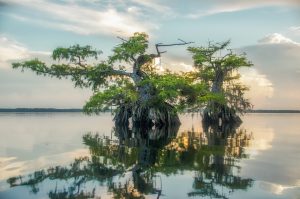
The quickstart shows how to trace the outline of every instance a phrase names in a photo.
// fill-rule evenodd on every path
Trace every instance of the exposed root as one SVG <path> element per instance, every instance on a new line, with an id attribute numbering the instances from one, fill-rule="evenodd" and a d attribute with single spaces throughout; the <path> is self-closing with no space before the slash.
<path id="1" fill-rule="evenodd" d="M 214 105 L 206 108 L 203 113 L 203 122 L 210 124 L 216 124 L 220 126 L 226 123 L 241 124 L 242 122 L 241 118 L 239 117 L 234 109 L 229 107 L 228 106 L 215 103 Z"/>
<path id="2" fill-rule="evenodd" d="M 163 126 L 167 126 L 180 124 L 180 121 L 178 116 L 174 107 L 166 103 L 163 104 L 159 106 L 152 106 L 136 103 L 136 104 L 129 106 L 125 106 L 125 105 L 121 107 L 117 110 L 114 118 L 116 125 L 129 125 L 129 121 L 132 120 L 132 125 L 135 126 L 141 126 L 150 127 L 154 126 L 158 127 Z"/>

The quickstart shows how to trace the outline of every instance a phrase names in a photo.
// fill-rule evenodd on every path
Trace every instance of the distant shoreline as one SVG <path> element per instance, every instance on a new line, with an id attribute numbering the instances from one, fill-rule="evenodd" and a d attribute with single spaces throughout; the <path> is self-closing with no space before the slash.
<path id="1" fill-rule="evenodd" d="M 42 112 L 40 113 L 55 112 L 53 113 L 60 112 L 67 112 L 65 113 L 72 112 L 83 112 L 83 109 L 77 109 L 71 108 L 67 109 L 49 108 L 0 108 L 0 112 L 7 113 L 11 112 L 20 113 L 37 113 Z M 300 113 L 300 110 L 250 110 L 252 111 L 248 111 L 247 113 Z M 111 111 L 106 111 L 109 112 Z"/>
<path id="2" fill-rule="evenodd" d="M 247 113 L 300 113 L 300 110 L 249 110 L 251 111 L 247 111 Z"/>
<path id="3" fill-rule="evenodd" d="M 49 108 L 0 108 L 0 112 L 14 112 L 18 113 L 35 112 L 33 113 L 38 112 L 83 112 L 83 110 L 81 109 L 65 109 Z"/>

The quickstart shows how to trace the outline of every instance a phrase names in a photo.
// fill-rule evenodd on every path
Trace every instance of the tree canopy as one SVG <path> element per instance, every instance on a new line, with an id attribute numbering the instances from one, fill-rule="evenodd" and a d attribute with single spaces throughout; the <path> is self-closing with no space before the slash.
<path id="1" fill-rule="evenodd" d="M 102 112 L 111 108 L 115 108 L 115 122 L 127 125 L 130 118 L 136 123 L 149 126 L 180 123 L 176 111 L 191 110 L 195 111 L 205 106 L 204 119 L 211 121 L 216 121 L 220 118 L 224 121 L 240 120 L 236 113 L 243 113 L 252 106 L 244 95 L 247 88 L 239 81 L 240 77 L 238 69 L 242 67 L 248 67 L 252 65 L 247 59 L 245 54 L 237 54 L 227 48 L 230 42 L 216 43 L 210 42 L 207 47 L 188 47 L 188 51 L 192 54 L 194 62 L 195 72 L 183 73 L 179 74 L 169 71 L 161 73 L 155 70 L 154 59 L 159 58 L 164 51 L 160 51 L 159 47 L 168 47 L 178 45 L 186 45 L 192 43 L 181 40 L 177 43 L 169 44 L 159 43 L 155 45 L 157 53 L 148 53 L 148 35 L 144 33 L 136 33 L 127 39 L 121 38 L 121 43 L 112 49 L 112 54 L 103 60 L 98 60 L 102 52 L 89 46 L 74 45 L 68 48 L 60 47 L 56 48 L 52 54 L 53 63 L 49 65 L 42 61 L 35 59 L 11 64 L 15 68 L 28 69 L 33 71 L 38 75 L 42 75 L 59 78 L 70 78 L 78 88 L 92 88 L 93 94 L 84 106 L 84 111 L 89 114 Z"/>
<path id="2" fill-rule="evenodd" d="M 186 45 L 190 43 L 182 40 L 178 43 L 170 44 L 156 44 L 157 54 L 151 54 L 147 53 L 148 45 L 148 35 L 144 33 L 136 33 L 127 39 L 120 38 L 122 42 L 112 49 L 112 55 L 101 61 L 98 60 L 101 51 L 94 49 L 90 46 L 83 46 L 75 45 L 68 48 L 59 47 L 54 50 L 52 56 L 54 63 L 49 65 L 37 59 L 17 63 L 13 63 L 13 68 L 29 69 L 33 71 L 38 75 L 47 75 L 51 77 L 64 78 L 70 78 L 74 83 L 76 87 L 84 87 L 91 88 L 94 93 L 87 102 L 84 107 L 85 113 L 98 113 L 106 110 L 112 107 L 116 107 L 116 121 L 123 123 L 128 123 L 128 120 L 131 116 L 134 122 L 161 124 L 179 122 L 176 111 L 183 110 L 190 105 L 202 99 L 207 93 L 205 84 L 193 82 L 193 79 L 183 74 L 176 74 L 169 71 L 162 74 L 158 73 L 154 68 L 153 59 L 159 57 L 163 52 L 159 52 L 159 47 L 163 47 L 178 45 Z M 130 66 L 130 70 L 126 70 L 127 67 Z M 96 64 L 91 62 L 96 60 Z"/>
<path id="3" fill-rule="evenodd" d="M 229 40 L 222 43 L 217 43 L 209 42 L 208 47 L 188 47 L 188 51 L 192 54 L 194 62 L 194 66 L 196 70 L 195 75 L 197 80 L 202 82 L 209 88 L 211 93 L 216 97 L 212 100 L 208 100 L 204 114 L 204 119 L 211 121 L 217 121 L 220 119 L 224 122 L 238 121 L 240 120 L 236 113 L 243 113 L 252 107 L 251 103 L 249 101 L 245 96 L 245 92 L 249 89 L 240 82 L 240 75 L 238 70 L 242 67 L 249 67 L 253 65 L 246 57 L 245 53 L 239 54 L 234 53 L 232 49 L 228 49 L 230 42 Z"/>

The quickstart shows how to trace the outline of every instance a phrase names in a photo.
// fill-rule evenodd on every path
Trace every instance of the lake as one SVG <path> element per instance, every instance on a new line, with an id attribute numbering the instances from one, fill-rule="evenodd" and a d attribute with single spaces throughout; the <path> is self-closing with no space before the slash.
<path id="1" fill-rule="evenodd" d="M 178 127 L 154 129 L 144 129 L 120 127 L 115 127 L 111 115 L 107 113 L 97 116 L 87 116 L 81 113 L 0 113 L 0 199 L 66 198 L 180 198 L 264 198 L 283 198 L 300 199 L 300 114 L 257 114 L 253 113 L 243 116 L 243 122 L 239 127 L 227 126 L 223 127 L 202 125 L 200 116 L 187 114 L 180 116 L 182 124 Z"/>

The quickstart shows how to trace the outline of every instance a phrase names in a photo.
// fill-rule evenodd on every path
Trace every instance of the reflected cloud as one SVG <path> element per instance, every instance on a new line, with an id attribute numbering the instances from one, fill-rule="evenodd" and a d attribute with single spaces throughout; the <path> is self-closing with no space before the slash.
<path id="1" fill-rule="evenodd" d="M 64 165 L 68 163 L 75 158 L 81 156 L 85 156 L 89 154 L 87 149 L 78 149 L 76 150 L 64 153 L 45 156 L 40 157 L 33 160 L 23 161 L 19 161 L 16 157 L 12 157 L 2 158 L 0 160 L 0 175 L 0 180 L 4 180 L 12 176 L 17 176 L 22 175 L 25 173 L 29 173 L 34 171 L 38 168 L 43 168 L 48 167 L 53 164 L 54 161 L 57 164 Z"/>
<path id="2" fill-rule="evenodd" d="M 262 187 L 262 189 L 277 195 L 279 195 L 283 194 L 284 191 L 291 189 L 295 189 L 300 188 L 300 186 L 285 186 L 278 184 L 271 183 L 267 182 L 260 182 L 259 185 L 261 189 Z"/>
<path id="3" fill-rule="evenodd" d="M 263 129 L 255 129 L 258 130 L 254 132 L 253 135 L 256 139 L 253 140 L 250 146 L 245 149 L 248 151 L 246 152 L 250 154 L 250 158 L 253 159 L 255 159 L 257 155 L 258 155 L 264 151 L 266 150 L 270 150 L 272 147 L 272 143 L 275 136 L 274 134 L 274 130 L 271 128 L 267 128 Z M 263 132 L 263 136 L 261 133 L 259 132 Z"/>

